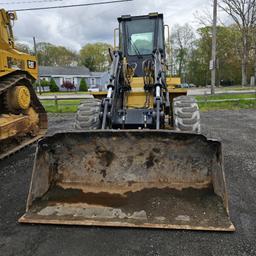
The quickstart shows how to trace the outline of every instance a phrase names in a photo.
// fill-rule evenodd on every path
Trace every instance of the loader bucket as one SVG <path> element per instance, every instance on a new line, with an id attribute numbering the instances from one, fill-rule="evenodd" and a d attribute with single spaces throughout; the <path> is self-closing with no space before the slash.
<path id="1" fill-rule="evenodd" d="M 221 142 L 208 140 L 202 135 L 179 133 L 167 131 L 131 131 L 97 131 L 62 133 L 47 137 L 40 141 L 38 146 L 27 205 L 26 214 L 18 221 L 25 223 L 81 225 L 155 228 L 203 230 L 216 231 L 234 231 L 234 227 L 229 218 L 227 195 L 222 163 Z"/>

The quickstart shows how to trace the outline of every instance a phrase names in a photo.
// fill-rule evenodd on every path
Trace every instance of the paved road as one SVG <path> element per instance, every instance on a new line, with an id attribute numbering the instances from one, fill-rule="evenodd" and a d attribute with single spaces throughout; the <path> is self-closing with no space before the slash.
<path id="1" fill-rule="evenodd" d="M 70 99 L 74 100 L 79 99 L 77 100 L 82 99 L 87 99 L 92 98 L 92 95 L 82 94 L 66 94 L 60 95 L 62 94 L 58 94 L 56 95 L 38 95 L 39 99 L 42 100 L 55 100 L 56 98 L 64 100 Z"/>
<path id="2" fill-rule="evenodd" d="M 166 255 L 193 256 L 197 255 L 216 256 L 251 256 L 256 255 L 256 171 L 256 110 L 243 110 L 239 111 L 221 111 L 202 113 L 203 127 L 203 133 L 211 137 L 223 138 L 225 167 L 227 179 L 227 185 L 230 197 L 231 217 L 237 228 L 237 233 L 215 233 L 165 230 L 153 230 L 114 228 L 80 227 L 47 226 L 33 225 L 19 225 L 16 220 L 24 213 L 26 198 L 28 191 L 33 161 L 35 146 L 30 147 L 9 158 L 0 162 L 0 256 L 81 256 L 118 255 L 127 256 L 144 255 L 149 256 Z M 63 129 L 68 129 L 72 127 L 73 115 L 50 115 L 50 133 Z"/>

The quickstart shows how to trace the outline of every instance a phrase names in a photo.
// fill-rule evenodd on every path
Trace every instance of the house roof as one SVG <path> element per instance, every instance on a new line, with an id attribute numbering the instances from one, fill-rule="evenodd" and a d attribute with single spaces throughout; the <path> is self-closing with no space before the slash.
<path id="1" fill-rule="evenodd" d="M 84 67 L 61 67 L 43 66 L 39 66 L 39 72 L 40 76 L 61 76 L 65 75 L 76 76 L 90 76 L 91 74 L 90 70 L 88 68 Z"/>
<path id="2" fill-rule="evenodd" d="M 101 77 L 107 73 L 109 72 L 91 72 L 91 76 L 97 77 Z"/>

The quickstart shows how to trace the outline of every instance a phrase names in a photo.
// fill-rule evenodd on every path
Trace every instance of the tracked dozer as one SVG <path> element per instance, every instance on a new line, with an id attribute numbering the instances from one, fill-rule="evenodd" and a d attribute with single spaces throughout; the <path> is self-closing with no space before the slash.
<path id="1" fill-rule="evenodd" d="M 112 63 L 107 93 L 88 100 L 81 104 L 77 113 L 75 123 L 77 131 L 56 134 L 39 141 L 25 215 L 20 218 L 21 223 L 110 226 L 223 231 L 234 231 L 234 227 L 230 220 L 223 164 L 221 143 L 207 138 L 200 134 L 200 116 L 198 106 L 194 98 L 186 96 L 186 91 L 175 88 L 171 78 L 167 77 L 168 69 L 165 39 L 168 29 L 163 24 L 163 15 L 155 13 L 144 16 L 123 16 L 119 18 L 119 47 L 110 52 Z"/>
<path id="2" fill-rule="evenodd" d="M 0 8 L 0 159 L 5 157 L 40 139 L 45 135 L 47 127 L 47 118 L 45 110 L 38 99 L 34 90 L 32 84 L 37 78 L 38 74 L 38 69 L 36 59 L 34 56 L 20 52 L 15 48 L 13 32 L 12 31 L 12 24 L 16 18 L 16 12 L 8 12 Z"/>

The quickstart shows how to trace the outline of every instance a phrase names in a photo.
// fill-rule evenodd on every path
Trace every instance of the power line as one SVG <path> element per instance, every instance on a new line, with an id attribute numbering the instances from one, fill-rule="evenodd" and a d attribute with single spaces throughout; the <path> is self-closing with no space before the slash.
<path id="1" fill-rule="evenodd" d="M 82 4 L 71 5 L 55 6 L 43 7 L 27 8 L 12 10 L 8 10 L 11 11 L 21 12 L 24 11 L 34 11 L 41 10 L 58 9 L 69 8 L 80 7 L 89 6 L 98 5 L 102 5 L 118 3 L 134 1 L 132 0 L 117 0 L 115 1 L 111 1 L 97 2 Z"/>
<path id="2" fill-rule="evenodd" d="M 22 1 L 16 2 L 18 1 L 8 2 L 0 2 L 0 4 L 7 5 L 13 5 L 24 4 L 39 3 L 54 2 L 61 2 L 64 0 L 33 0 L 29 1 Z"/>

